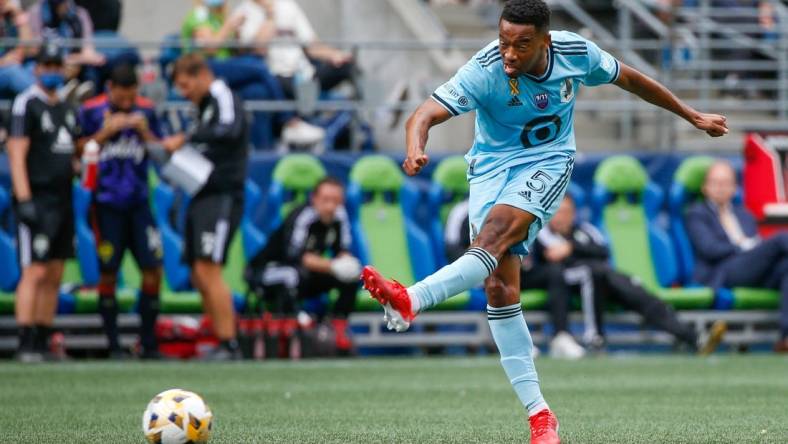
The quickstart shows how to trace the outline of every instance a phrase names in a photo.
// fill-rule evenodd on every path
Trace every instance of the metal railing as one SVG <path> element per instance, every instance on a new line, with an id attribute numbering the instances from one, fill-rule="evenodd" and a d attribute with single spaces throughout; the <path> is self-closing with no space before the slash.
<path id="1" fill-rule="evenodd" d="M 731 113 L 730 124 L 733 130 L 743 130 L 753 126 L 788 129 L 788 7 L 774 0 L 772 11 L 773 27 L 767 30 L 757 20 L 763 12 L 749 8 L 713 8 L 710 0 L 700 0 L 696 8 L 676 7 L 661 9 L 655 2 L 643 0 L 616 0 L 615 26 L 604 25 L 573 0 L 552 0 L 551 7 L 571 18 L 593 34 L 592 38 L 626 63 L 656 78 L 692 105 L 704 110 Z M 439 41 L 393 40 L 375 37 L 362 40 L 326 40 L 327 44 L 354 51 L 365 72 L 359 82 L 361 93 L 352 99 L 319 101 L 309 104 L 314 111 L 348 110 L 367 116 L 382 112 L 408 112 L 427 96 L 430 90 L 452 74 L 446 67 L 433 66 L 429 76 L 410 80 L 419 86 L 404 100 L 393 100 L 380 93 L 391 90 L 392 85 L 380 83 L 374 66 L 363 66 L 367 58 L 401 56 L 405 61 L 412 54 L 428 52 L 432 54 L 464 52 L 468 56 L 489 42 L 476 39 L 459 39 L 448 37 Z M 612 122 L 617 130 L 608 136 L 622 146 L 672 149 L 680 145 L 683 136 L 678 120 L 623 92 L 577 102 L 578 118 L 602 119 Z M 288 111 L 304 109 L 297 101 L 262 100 L 246 102 L 248 111 Z M 166 48 L 184 46 L 182 41 L 163 42 L 140 39 L 130 42 L 131 46 L 149 53 Z M 93 42 L 97 48 L 127 47 L 129 43 L 98 38 Z M 36 45 L 41 42 L 0 38 L 0 46 Z M 164 102 L 159 105 L 165 109 L 188 107 L 184 102 Z M 653 141 L 643 137 L 644 129 L 651 125 L 657 125 Z M 80 39 L 63 39 L 60 44 L 71 47 L 80 47 Z M 249 49 L 250 45 L 227 41 L 225 47 Z M 274 40 L 266 46 L 298 43 L 291 40 Z M 403 65 L 400 76 L 407 77 L 411 72 Z M 0 101 L 0 107 L 10 107 L 10 101 Z M 738 141 L 730 141 L 728 147 L 738 147 Z"/>

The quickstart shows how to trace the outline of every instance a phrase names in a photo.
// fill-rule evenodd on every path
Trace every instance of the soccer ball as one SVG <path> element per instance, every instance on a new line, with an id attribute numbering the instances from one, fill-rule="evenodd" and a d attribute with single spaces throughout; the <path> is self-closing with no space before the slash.
<path id="1" fill-rule="evenodd" d="M 213 417 L 212 412 L 199 395 L 182 389 L 170 389 L 155 396 L 149 403 L 143 415 L 142 426 L 146 440 L 152 444 L 164 444 L 207 443 L 210 437 Z"/>

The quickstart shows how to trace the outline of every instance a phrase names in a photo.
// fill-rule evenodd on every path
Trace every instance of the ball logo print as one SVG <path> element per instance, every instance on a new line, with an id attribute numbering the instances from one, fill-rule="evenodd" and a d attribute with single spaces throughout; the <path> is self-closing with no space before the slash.
<path id="1" fill-rule="evenodd" d="M 142 422 L 142 427 L 145 438 L 149 444 L 203 444 L 209 441 L 212 429 L 213 415 L 210 409 L 199 395 L 192 392 L 180 389 L 170 389 L 155 396 L 149 403 L 143 415 Z"/>

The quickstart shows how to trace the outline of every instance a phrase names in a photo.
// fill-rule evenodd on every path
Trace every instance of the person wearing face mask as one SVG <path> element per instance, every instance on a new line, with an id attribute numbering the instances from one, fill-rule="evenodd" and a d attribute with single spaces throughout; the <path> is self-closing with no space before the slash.
<path id="1" fill-rule="evenodd" d="M 18 227 L 18 247 L 22 276 L 17 288 L 15 311 L 19 334 L 17 357 L 21 362 L 35 362 L 54 355 L 48 354 L 48 343 L 57 306 L 59 288 L 64 268 L 64 260 L 73 257 L 74 227 L 72 205 L 72 181 L 74 174 L 75 141 L 79 135 L 75 109 L 60 100 L 56 91 L 64 84 L 62 49 L 50 43 L 40 49 L 36 69 L 37 83 L 18 95 L 13 104 L 8 153 Z"/>
<path id="2" fill-rule="evenodd" d="M 98 176 L 94 198 L 93 218 L 95 225 L 100 270 L 99 293 L 99 310 L 108 340 L 111 357 L 123 357 L 125 353 L 121 349 L 118 338 L 116 293 L 117 277 L 126 249 L 132 253 L 142 274 L 139 299 L 141 358 L 154 359 L 159 356 L 154 330 L 157 315 L 161 274 L 162 247 L 160 234 L 151 212 L 149 201 L 147 144 L 158 140 L 162 135 L 152 102 L 138 95 L 138 79 L 133 65 L 117 65 L 111 72 L 106 94 L 98 96 L 86 102 L 80 111 L 79 120 L 83 135 L 80 146 L 93 141 L 101 147 L 98 165 Z"/>
<path id="3" fill-rule="evenodd" d="M 7 98 L 12 98 L 35 83 L 35 77 L 31 70 L 24 67 L 23 63 L 30 50 L 22 45 L 10 46 L 0 46 L 0 97 Z M 21 40 L 29 40 L 31 36 L 27 15 L 21 8 L 17 0 L 0 0 L 0 38 L 17 38 Z"/>
<path id="4" fill-rule="evenodd" d="M 360 262 L 350 253 L 351 243 L 350 224 L 344 206 L 344 188 L 337 179 L 329 177 L 322 180 L 317 184 L 308 203 L 293 210 L 271 236 L 266 246 L 251 262 L 246 274 L 251 286 L 261 288 L 270 311 L 276 316 L 292 317 L 296 311 L 299 300 L 313 299 L 333 289 L 339 290 L 339 296 L 332 309 L 331 323 L 336 333 L 335 339 L 337 350 L 343 354 L 349 353 L 352 347 L 348 331 L 348 318 L 354 309 L 360 272 Z"/>

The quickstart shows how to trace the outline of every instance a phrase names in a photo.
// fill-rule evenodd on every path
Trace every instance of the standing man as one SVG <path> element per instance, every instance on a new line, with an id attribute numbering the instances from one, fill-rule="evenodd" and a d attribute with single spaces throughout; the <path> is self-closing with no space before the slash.
<path id="1" fill-rule="evenodd" d="M 577 90 L 582 85 L 593 86 L 612 83 L 680 116 L 711 136 L 721 136 L 727 132 L 725 116 L 700 113 L 684 103 L 658 82 L 620 62 L 591 42 L 576 34 L 564 31 L 549 31 L 550 10 L 543 0 L 510 0 L 505 3 L 499 25 L 499 39 L 492 42 L 478 53 L 411 115 L 406 125 L 407 156 L 402 167 L 408 175 L 415 175 L 428 163 L 425 151 L 429 128 L 462 113 L 476 109 L 476 134 L 473 146 L 468 154 L 470 191 L 469 205 L 472 245 L 462 257 L 409 288 L 384 278 L 372 267 L 366 267 L 361 276 L 365 286 L 384 308 L 390 328 L 405 331 L 418 313 L 484 281 L 488 302 L 489 323 L 501 356 L 502 365 L 529 416 L 532 444 L 559 443 L 558 422 L 542 396 L 532 357 L 533 345 L 520 306 L 520 261 L 538 232 L 550 219 L 560 202 L 571 176 L 575 150 L 573 112 Z"/>
<path id="2" fill-rule="evenodd" d="M 178 134 L 164 139 L 162 145 L 172 153 L 188 142 L 214 164 L 213 171 L 205 185 L 191 201 L 187 214 L 184 258 L 191 266 L 192 282 L 202 295 L 204 308 L 213 322 L 215 333 L 221 343 L 207 358 L 214 360 L 227 360 L 240 358 L 231 292 L 222 275 L 222 268 L 229 245 L 240 222 L 243 209 L 244 186 L 248 155 L 248 127 L 242 102 L 222 80 L 216 79 L 204 59 L 199 54 L 186 54 L 175 63 L 173 74 L 175 84 L 183 96 L 199 107 L 196 126 L 189 134 Z"/>
<path id="3" fill-rule="evenodd" d="M 149 359 L 158 357 L 158 349 L 154 329 L 159 307 L 162 249 L 161 238 L 150 209 L 149 200 L 147 143 L 157 141 L 162 135 L 152 102 L 138 95 L 138 80 L 133 66 L 123 63 L 112 70 L 108 84 L 107 92 L 87 102 L 80 111 L 79 121 L 83 131 L 82 145 L 92 140 L 102 146 L 99 161 L 97 188 L 95 192 L 93 220 L 96 231 L 100 267 L 99 308 L 112 357 L 123 357 L 118 338 L 116 289 L 118 273 L 126 251 L 130 250 L 143 274 L 139 301 L 141 357 Z"/>
<path id="4" fill-rule="evenodd" d="M 74 141 L 78 134 L 76 111 L 59 99 L 57 91 L 64 83 L 63 61 L 59 47 L 48 43 L 40 50 L 35 70 L 37 82 L 19 95 L 14 100 L 8 152 L 19 232 L 18 242 L 22 276 L 17 288 L 16 309 L 16 320 L 19 327 L 19 346 L 17 356 L 21 362 L 34 362 L 42 360 L 45 355 L 57 306 L 58 293 L 64 267 L 64 260 L 73 256 L 74 224 L 72 206 L 72 181 L 74 174 Z"/>

